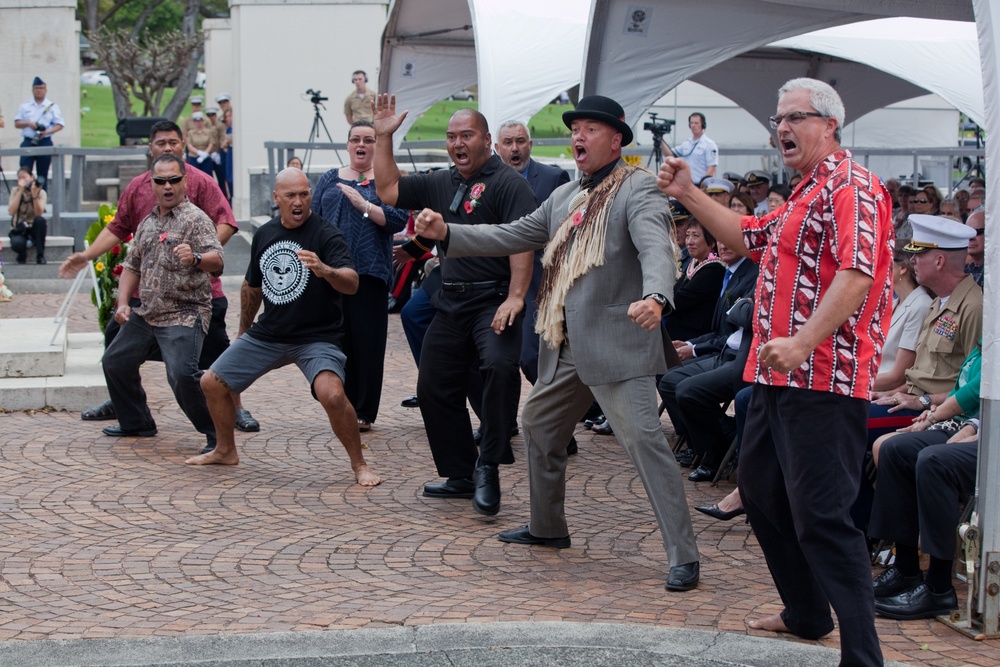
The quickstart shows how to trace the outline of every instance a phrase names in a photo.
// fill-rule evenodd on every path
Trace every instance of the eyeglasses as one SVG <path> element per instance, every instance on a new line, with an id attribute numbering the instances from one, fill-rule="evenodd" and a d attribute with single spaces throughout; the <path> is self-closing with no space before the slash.
<path id="1" fill-rule="evenodd" d="M 911 198 L 910 201 L 911 203 L 920 204 L 925 204 L 929 203 L 929 199 L 923 198 L 917 199 L 919 198 Z"/>
<path id="2" fill-rule="evenodd" d="M 184 178 L 184 176 L 175 176 L 165 177 L 155 176 L 151 178 L 153 182 L 158 185 L 163 185 L 168 183 L 172 185 L 175 185 L 181 182 Z"/>
<path id="3" fill-rule="evenodd" d="M 376 143 L 376 139 L 372 137 L 363 137 L 365 138 L 354 136 L 356 137 L 351 137 L 348 141 L 348 143 L 357 145 L 363 143 L 366 145 L 373 145 Z"/>
<path id="4" fill-rule="evenodd" d="M 826 115 L 816 112 L 793 112 L 786 114 L 772 116 L 768 118 L 771 129 L 777 129 L 782 121 L 786 121 L 791 125 L 796 125 L 802 122 L 808 117 L 826 118 Z"/>
<path id="5" fill-rule="evenodd" d="M 984 235 L 985 229 L 983 228 L 977 228 L 976 230 L 975 228 L 976 234 L 977 236 L 981 236 Z"/>

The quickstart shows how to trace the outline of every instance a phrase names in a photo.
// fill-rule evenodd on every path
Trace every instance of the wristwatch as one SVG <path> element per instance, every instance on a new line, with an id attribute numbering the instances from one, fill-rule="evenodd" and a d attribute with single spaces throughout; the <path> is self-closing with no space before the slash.
<path id="1" fill-rule="evenodd" d="M 667 303 L 667 298 L 663 295 L 659 293 L 651 293 L 643 297 L 643 299 L 647 299 L 651 298 L 661 306 L 662 309 Z"/>
<path id="2" fill-rule="evenodd" d="M 926 410 L 931 408 L 932 404 L 932 400 L 930 396 L 926 394 L 921 395 L 918 399 L 922 407 Z"/>
<path id="3" fill-rule="evenodd" d="M 194 260 L 192 266 L 194 267 L 198 266 L 201 262 L 202 260 L 202 255 L 199 253 L 195 253 L 194 256 Z"/>

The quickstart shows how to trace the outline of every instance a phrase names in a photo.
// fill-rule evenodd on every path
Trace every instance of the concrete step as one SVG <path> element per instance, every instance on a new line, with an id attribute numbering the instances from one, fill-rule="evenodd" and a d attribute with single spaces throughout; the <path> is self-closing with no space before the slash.
<path id="1" fill-rule="evenodd" d="M 0 378 L 17 378 L 59 376 L 64 375 L 65 367 L 67 334 L 65 325 L 57 325 L 53 318 L 7 318 L 0 321 Z"/>
<path id="2" fill-rule="evenodd" d="M 74 239 L 70 236 L 57 236 L 51 235 L 46 237 L 45 250 L 45 256 L 49 264 L 54 264 L 54 269 L 65 259 L 74 252 Z M 17 266 L 15 253 L 11 248 L 9 237 L 4 237 L 2 241 L 3 248 L 0 252 L 0 259 L 3 263 L 5 275 L 12 267 Z M 28 263 L 35 265 L 36 253 L 34 246 L 30 244 L 25 254 Z"/>
<path id="3" fill-rule="evenodd" d="M 0 407 L 9 410 L 41 409 L 46 407 L 74 411 L 80 411 L 96 406 L 109 398 L 100 361 L 104 351 L 102 334 L 96 333 L 68 334 L 64 375 L 54 377 L 0 378 Z"/>

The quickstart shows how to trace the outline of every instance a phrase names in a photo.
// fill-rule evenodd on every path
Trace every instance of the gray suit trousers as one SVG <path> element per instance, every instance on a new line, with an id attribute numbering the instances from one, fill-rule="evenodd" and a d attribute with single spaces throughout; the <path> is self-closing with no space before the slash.
<path id="1" fill-rule="evenodd" d="M 657 395 L 653 376 L 644 377 L 589 387 L 580 380 L 568 340 L 561 347 L 556 373 L 550 382 L 539 381 L 533 386 L 522 415 L 522 425 L 526 442 L 530 491 L 530 533 L 537 537 L 559 538 L 569 535 L 564 509 L 567 459 L 566 446 L 578 421 L 596 397 L 613 426 L 617 437 L 639 473 L 658 523 L 670 565 L 681 565 L 699 560 L 698 552 L 679 468 L 663 433 L 657 410 Z"/>

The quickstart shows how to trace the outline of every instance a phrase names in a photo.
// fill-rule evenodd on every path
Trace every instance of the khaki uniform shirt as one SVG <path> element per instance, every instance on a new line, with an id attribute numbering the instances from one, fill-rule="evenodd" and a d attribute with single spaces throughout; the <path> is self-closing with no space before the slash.
<path id="1" fill-rule="evenodd" d="M 976 346 L 982 335 L 983 293 L 972 277 L 967 275 L 954 290 L 943 306 L 940 297 L 934 299 L 924 320 L 921 334 L 918 340 L 914 364 L 905 374 L 908 393 L 912 395 L 933 394 L 950 391 L 954 386 L 963 362 Z"/>
<path id="2" fill-rule="evenodd" d="M 344 115 L 351 117 L 354 121 L 361 120 L 373 121 L 374 117 L 371 106 L 375 99 L 375 92 L 367 88 L 363 97 L 359 97 L 355 90 L 345 99 L 344 108 Z"/>

